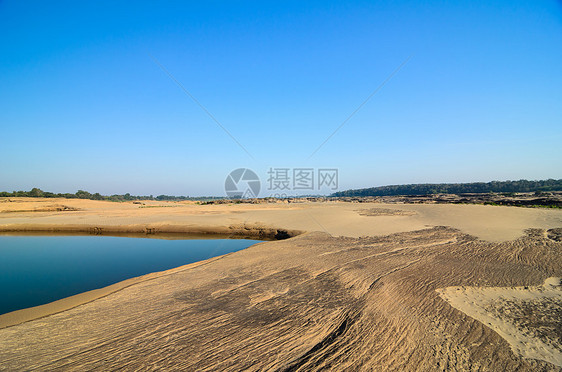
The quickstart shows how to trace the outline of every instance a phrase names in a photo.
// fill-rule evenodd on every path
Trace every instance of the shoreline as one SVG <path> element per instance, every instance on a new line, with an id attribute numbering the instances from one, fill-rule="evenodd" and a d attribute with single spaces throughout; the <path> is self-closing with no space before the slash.
<path id="1" fill-rule="evenodd" d="M 226 254 L 161 271 L 157 271 L 123 280 L 107 286 L 83 292 L 41 305 L 17 310 L 0 315 L 0 329 L 4 329 L 27 322 L 43 318 L 75 308 L 107 296 L 137 284 L 152 280 L 183 271 L 206 265 L 213 262 L 221 259 L 236 252 L 232 252 Z M 243 249 L 244 250 L 262 243 L 267 243 L 267 241 L 259 242 Z"/>
<path id="2" fill-rule="evenodd" d="M 11 224 L 7 225 L 0 225 L 0 235 L 7 235 L 11 233 L 15 235 L 85 235 L 134 237 L 141 238 L 145 237 L 150 238 L 197 238 L 236 238 L 241 239 L 246 238 L 264 240 L 281 240 L 297 236 L 306 232 L 300 230 L 276 228 L 257 224 L 232 225 L 228 226 L 204 226 L 158 225 L 120 225 L 62 224 Z"/>

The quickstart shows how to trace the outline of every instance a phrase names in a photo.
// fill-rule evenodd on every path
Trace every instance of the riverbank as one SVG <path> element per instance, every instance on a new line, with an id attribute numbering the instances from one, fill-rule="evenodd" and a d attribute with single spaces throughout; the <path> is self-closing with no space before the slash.
<path id="1" fill-rule="evenodd" d="M 558 239 L 562 221 L 562 211 L 474 205 L 399 205 L 339 203 L 304 203 L 297 205 L 209 205 L 183 204 L 167 207 L 140 208 L 132 204 L 59 200 L 63 204 L 78 210 L 0 213 L 0 227 L 8 230 L 24 226 L 134 226 L 157 229 L 166 226 L 225 228 L 257 224 L 271 229 L 306 232 L 288 239 L 262 243 L 215 259 L 143 277 L 117 290 L 67 310 L 0 330 L 0 369 L 132 369 L 147 368 L 201 370 L 257 370 L 380 369 L 433 370 L 437 369 L 556 370 L 560 367 L 530 353 L 518 352 L 496 331 L 440 298 L 438 290 L 453 287 L 482 288 L 540 286 L 547 277 L 562 277 L 562 243 Z M 548 342 L 556 349 L 558 341 L 554 338 Z M 556 300 L 551 310 L 556 314 Z"/>

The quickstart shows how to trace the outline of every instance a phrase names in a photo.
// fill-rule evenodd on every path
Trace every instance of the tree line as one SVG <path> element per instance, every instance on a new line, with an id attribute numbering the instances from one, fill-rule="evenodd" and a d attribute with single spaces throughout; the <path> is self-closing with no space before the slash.
<path id="1" fill-rule="evenodd" d="M 562 191 L 562 180 L 549 179 L 536 181 L 523 180 L 513 181 L 501 181 L 466 183 L 417 184 L 397 185 L 392 185 L 369 188 L 348 190 L 334 193 L 331 197 L 355 197 L 378 196 L 406 196 L 440 194 L 495 193 L 535 192 Z M 105 195 L 79 190 L 75 193 L 55 193 L 44 191 L 38 188 L 33 188 L 29 191 L 0 192 L 0 197 L 27 197 L 50 198 L 67 198 L 114 201 L 119 202 L 141 200 L 170 201 L 199 200 L 210 200 L 225 199 L 222 197 L 198 197 L 163 195 L 136 196 L 129 193 L 123 194 Z"/>
<path id="2" fill-rule="evenodd" d="M 493 193 L 541 192 L 556 191 L 562 191 L 562 180 L 549 179 L 534 181 L 527 180 L 509 181 L 500 181 L 465 183 L 416 184 L 394 185 L 348 190 L 334 193 L 330 196 L 337 197 L 355 197 L 378 196 L 406 196 L 439 194 Z"/>
<path id="3" fill-rule="evenodd" d="M 102 195 L 99 193 L 92 193 L 83 190 L 79 190 L 75 193 L 55 193 L 44 191 L 38 188 L 33 188 L 29 191 L 0 192 L 0 197 L 26 197 L 49 198 L 66 198 L 98 200 L 117 201 L 115 202 L 142 200 L 171 201 L 196 200 L 202 200 L 219 199 L 216 197 L 197 197 L 181 196 L 161 195 L 155 196 L 151 195 L 147 196 L 141 196 L 131 195 L 130 193 L 109 195 Z"/>

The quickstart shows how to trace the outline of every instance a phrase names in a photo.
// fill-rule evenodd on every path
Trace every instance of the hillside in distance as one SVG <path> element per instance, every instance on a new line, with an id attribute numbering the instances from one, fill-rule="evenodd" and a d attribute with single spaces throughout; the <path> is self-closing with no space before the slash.
<path id="1" fill-rule="evenodd" d="M 530 181 L 528 180 L 508 181 L 500 181 L 465 183 L 416 184 L 398 185 L 392 185 L 360 189 L 355 189 L 337 192 L 331 195 L 335 197 L 349 197 L 382 196 L 417 195 L 444 194 L 483 193 L 508 193 L 537 192 L 562 191 L 562 179 L 550 179 Z"/>

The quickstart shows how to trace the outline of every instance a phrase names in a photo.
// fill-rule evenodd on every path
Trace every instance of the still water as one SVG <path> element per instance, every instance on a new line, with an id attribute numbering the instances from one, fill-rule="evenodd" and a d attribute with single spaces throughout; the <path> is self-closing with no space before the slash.
<path id="1" fill-rule="evenodd" d="M 174 240 L 139 238 L 100 236 L 0 236 L 0 314 L 16 310 L 48 303 L 66 297 L 90 290 L 107 286 L 126 279 L 191 263 L 247 248 L 260 241 L 241 239 L 204 239 Z"/>

